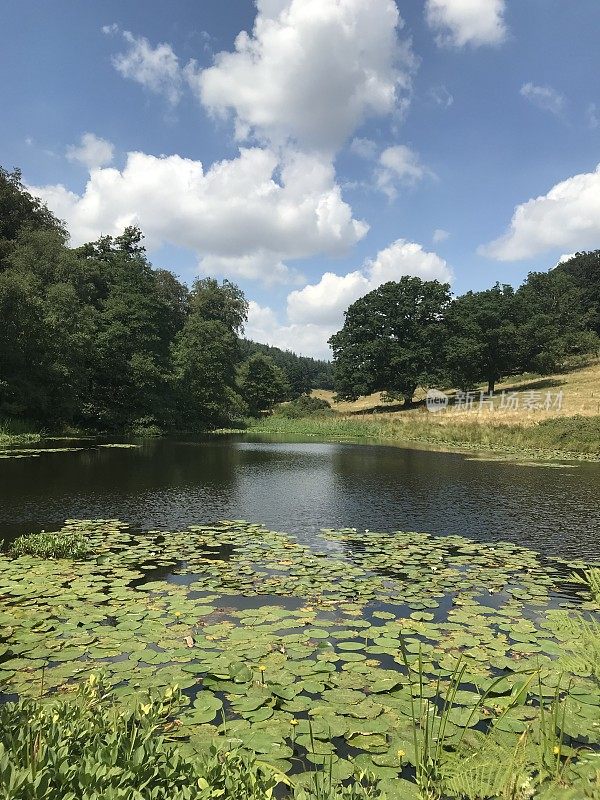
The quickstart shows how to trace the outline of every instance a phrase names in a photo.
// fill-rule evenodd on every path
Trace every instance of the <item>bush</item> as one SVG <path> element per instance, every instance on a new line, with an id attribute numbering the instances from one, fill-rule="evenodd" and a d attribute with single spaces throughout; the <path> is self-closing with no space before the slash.
<path id="1" fill-rule="evenodd" d="M 42 533 L 23 536 L 18 537 L 9 547 L 9 554 L 16 557 L 26 555 L 30 555 L 42 558 L 71 559 L 84 558 L 90 551 L 90 543 L 82 533 L 65 533 L 61 532 L 53 533 Z"/>
<path id="2" fill-rule="evenodd" d="M 331 406 L 326 400 L 308 395 L 303 395 L 286 404 L 281 406 L 277 410 L 277 415 L 290 419 L 297 419 L 309 416 L 320 416 L 333 414 Z"/>

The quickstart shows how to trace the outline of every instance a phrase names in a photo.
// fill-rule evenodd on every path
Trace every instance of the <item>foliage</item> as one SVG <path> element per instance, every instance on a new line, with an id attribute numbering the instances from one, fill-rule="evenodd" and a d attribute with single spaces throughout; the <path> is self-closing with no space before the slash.
<path id="1" fill-rule="evenodd" d="M 445 316 L 445 329 L 443 358 L 452 385 L 469 390 L 485 379 L 488 384 L 488 392 L 493 392 L 496 382 L 515 367 L 515 344 L 517 336 L 513 287 L 497 284 L 494 288 L 480 292 L 469 292 L 455 299 L 449 307 Z"/>
<path id="2" fill-rule="evenodd" d="M 290 402 L 278 407 L 276 411 L 277 416 L 289 419 L 301 419 L 305 417 L 322 416 L 332 415 L 333 413 L 331 406 L 326 400 L 308 395 L 303 395 Z"/>
<path id="3" fill-rule="evenodd" d="M 21 536 L 14 540 L 9 549 L 9 554 L 16 557 L 26 555 L 30 555 L 43 558 L 76 559 L 85 557 L 90 551 L 90 544 L 86 537 L 78 532 L 63 532 L 53 533 L 41 532 L 41 533 Z"/>
<path id="4" fill-rule="evenodd" d="M 141 231 L 130 226 L 118 237 L 105 236 L 75 249 L 68 247 L 64 227 L 41 202 L 30 196 L 21 183 L 19 173 L 1 172 L 0 182 L 0 415 L 12 419 L 28 419 L 39 426 L 59 427 L 74 426 L 95 430 L 140 429 L 155 431 L 177 427 L 208 428 L 230 421 L 245 411 L 235 387 L 235 368 L 240 359 L 239 339 L 249 307 L 240 289 L 229 281 L 197 280 L 189 291 L 170 271 L 153 269 L 146 256 Z"/>
<path id="5" fill-rule="evenodd" d="M 450 301 L 449 285 L 405 276 L 397 282 L 389 282 L 372 291 L 352 304 L 346 312 L 344 328 L 329 339 L 334 354 L 336 390 L 340 398 L 349 400 L 378 391 L 385 391 L 391 398 L 401 397 L 410 405 L 417 385 L 433 385 L 441 379 L 439 355 L 443 339 L 443 317 Z"/>
<path id="6" fill-rule="evenodd" d="M 199 760 L 187 757 L 166 739 L 165 732 L 178 693 L 168 688 L 163 697 L 151 698 L 132 709 L 114 704 L 93 675 L 80 689 L 76 700 L 59 700 L 44 704 L 29 700 L 0 707 L 0 786 L 5 800 L 142 800 L 150 796 L 155 800 L 268 800 L 277 781 L 272 768 L 258 766 L 250 756 L 234 752 L 212 750 Z"/>
<path id="7" fill-rule="evenodd" d="M 210 747 L 200 755 L 187 753 L 169 737 L 180 696 L 177 687 L 167 688 L 163 695 L 152 696 L 130 707 L 116 701 L 94 674 L 80 686 L 76 697 L 45 702 L 29 700 L 6 704 L 0 708 L 0 789 L 5 800 L 146 800 L 237 800 L 270 800 L 277 786 L 290 786 L 287 778 L 275 768 L 238 749 Z M 316 772 L 311 775 L 306 787 L 293 792 L 295 800 L 386 800 L 362 775 L 345 788 Z"/>
<path id="8" fill-rule="evenodd" d="M 34 442 L 38 442 L 41 437 L 39 431 L 36 431 L 34 426 L 25 420 L 15 419 L 0 419 L 0 445 L 4 446 L 9 445 L 22 444 Z"/>
<path id="9" fill-rule="evenodd" d="M 95 740 L 126 773 L 145 774 L 146 764 L 155 766 L 160 797 L 163 756 L 155 754 L 154 741 L 162 737 L 172 775 L 178 776 L 181 759 L 194 767 L 231 750 L 270 778 L 293 782 L 297 800 L 375 800 L 380 792 L 391 798 L 555 798 L 593 797 L 600 700 L 597 665 L 599 630 L 593 616 L 599 607 L 582 591 L 564 586 L 568 568 L 581 574 L 589 568 L 584 562 L 542 559 L 536 553 L 509 543 L 480 544 L 459 536 L 435 537 L 420 533 L 324 530 L 317 552 L 290 536 L 237 520 L 171 532 L 134 533 L 117 520 L 71 521 L 64 530 L 86 534 L 97 557 L 74 565 L 70 562 L 0 557 L 0 676 L 5 692 L 42 698 L 48 708 L 82 681 L 103 671 L 106 685 L 114 686 L 110 735 Z M 131 713 L 151 714 L 163 707 L 151 741 L 144 745 L 142 766 L 133 760 L 146 735 Z M 59 742 L 52 745 L 51 765 L 69 753 L 67 772 L 86 762 Z M 125 759 L 118 747 L 120 718 L 126 720 Z M 552 607 L 568 592 L 578 609 Z M 372 776 L 343 789 L 338 785 L 357 773 Z M 157 568 L 166 568 L 181 577 L 174 581 L 156 577 Z M 182 694 L 152 695 L 177 683 Z M 83 719 L 75 731 L 83 736 L 88 724 Z M 26 754 L 9 760 L 20 769 Z M 29 723 L 21 718 L 12 730 L 26 728 Z M 95 725 L 104 712 L 92 714 Z M 28 740 L 36 744 L 37 729 Z"/>
<path id="10" fill-rule="evenodd" d="M 573 286 L 577 288 L 581 294 L 581 303 L 580 310 L 589 315 L 589 328 L 600 336 L 600 249 L 589 252 L 580 252 L 558 266 L 553 272 L 562 273 L 568 276 Z"/>
<path id="11" fill-rule="evenodd" d="M 240 344 L 243 358 L 247 359 L 255 353 L 261 353 L 269 357 L 285 374 L 287 382 L 290 387 L 290 397 L 295 398 L 316 388 L 327 389 L 333 389 L 333 367 L 331 362 L 303 356 L 299 356 L 288 350 L 284 351 L 279 348 L 243 339 Z"/>
<path id="12" fill-rule="evenodd" d="M 252 416 L 258 416 L 262 412 L 271 410 L 277 403 L 281 402 L 289 395 L 290 389 L 283 371 L 274 363 L 270 357 L 260 353 L 256 353 L 240 366 L 238 378 L 239 390 Z"/>

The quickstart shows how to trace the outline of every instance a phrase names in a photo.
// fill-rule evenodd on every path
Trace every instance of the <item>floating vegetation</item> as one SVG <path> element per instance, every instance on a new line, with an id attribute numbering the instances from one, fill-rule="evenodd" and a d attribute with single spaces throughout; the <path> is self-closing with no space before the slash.
<path id="1" fill-rule="evenodd" d="M 56 453 L 79 452 L 85 448 L 79 447 L 65 447 L 63 448 L 25 448 L 21 449 L 13 448 L 0 450 L 0 459 L 8 459 L 35 458 L 48 453 Z"/>
<path id="2" fill-rule="evenodd" d="M 142 445 L 130 443 L 107 443 L 99 444 L 93 443 L 86 447 L 57 447 L 35 448 L 10 448 L 0 449 L 0 459 L 9 459 L 38 458 L 43 455 L 50 454 L 80 452 L 85 450 L 104 449 L 139 449 Z"/>
<path id="3" fill-rule="evenodd" d="M 306 548 L 290 536 L 239 520 L 174 532 L 133 533 L 119 520 L 67 521 L 60 535 L 81 535 L 89 542 L 90 556 L 85 561 L 43 561 L 31 555 L 0 556 L 0 679 L 7 695 L 62 694 L 99 671 L 119 702 L 137 704 L 151 691 L 179 684 L 183 704 L 171 735 L 198 755 L 231 744 L 288 775 L 298 787 L 315 768 L 339 782 L 359 771 L 374 774 L 390 797 L 552 797 L 564 786 L 578 785 L 581 793 L 564 797 L 586 797 L 600 767 L 600 627 L 597 620 L 598 602 L 587 585 L 572 579 L 594 568 L 583 563 L 541 559 L 535 552 L 506 543 L 485 546 L 461 537 L 432 537 L 424 533 L 324 530 L 317 549 Z M 513 792 L 509 771 L 530 788 L 529 794 Z"/>

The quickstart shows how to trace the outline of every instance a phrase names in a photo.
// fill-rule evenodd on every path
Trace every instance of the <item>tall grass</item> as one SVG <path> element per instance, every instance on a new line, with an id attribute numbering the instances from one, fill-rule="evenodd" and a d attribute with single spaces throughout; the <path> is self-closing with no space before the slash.
<path id="1" fill-rule="evenodd" d="M 3 446 L 36 442 L 41 439 L 41 435 L 32 423 L 21 419 L 5 418 L 0 418 L 0 445 Z"/>
<path id="2" fill-rule="evenodd" d="M 415 416 L 344 416 L 335 414 L 326 416 L 312 416 L 299 419 L 290 419 L 275 415 L 250 424 L 250 431 L 296 436 L 309 436 L 319 438 L 353 441 L 363 439 L 400 442 L 422 442 L 427 444 L 471 450 L 537 453 L 552 455 L 572 455 L 586 457 L 600 457 L 600 417 L 570 417 L 550 419 L 534 425 L 509 424 L 492 426 L 484 423 L 452 421 L 438 422 L 433 414 L 422 415 L 422 419 Z"/>

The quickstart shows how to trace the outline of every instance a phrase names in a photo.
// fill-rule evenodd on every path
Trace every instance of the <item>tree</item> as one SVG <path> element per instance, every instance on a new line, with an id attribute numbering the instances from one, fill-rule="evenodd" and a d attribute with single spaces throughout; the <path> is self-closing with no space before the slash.
<path id="1" fill-rule="evenodd" d="M 284 401 L 289 394 L 290 389 L 283 371 L 275 364 L 271 358 L 260 353 L 256 353 L 243 363 L 240 369 L 238 378 L 241 395 L 246 403 L 251 414 L 257 416 L 264 411 L 271 410 L 275 404 Z"/>
<path id="2" fill-rule="evenodd" d="M 25 188 L 21 180 L 21 173 L 18 169 L 10 172 L 0 167 L 0 269 L 2 269 L 4 260 L 12 248 L 11 243 L 15 242 L 21 233 L 27 230 L 50 230 L 60 235 L 63 241 L 66 241 L 67 235 L 63 224 L 58 220 L 41 200 L 32 196 Z"/>
<path id="3" fill-rule="evenodd" d="M 190 310 L 182 330 L 177 334 L 172 348 L 174 403 L 174 423 L 181 428 L 195 428 L 218 427 L 243 411 L 243 404 L 237 391 L 236 378 L 236 364 L 239 360 L 239 343 L 238 334 L 242 331 L 247 313 L 247 303 L 241 290 L 233 283 L 225 281 L 220 285 L 214 278 L 195 282 L 190 297 Z"/>
<path id="4" fill-rule="evenodd" d="M 582 312 L 589 315 L 587 323 L 589 328 L 600 336 L 600 249 L 589 252 L 578 252 L 573 257 L 556 267 L 553 273 L 562 273 L 568 276 L 581 293 L 581 306 Z"/>
<path id="5" fill-rule="evenodd" d="M 548 272 L 530 273 L 525 282 L 516 293 L 517 322 L 519 329 L 520 350 L 519 357 L 519 371 L 535 371 L 541 374 L 548 374 L 561 368 L 568 357 L 588 353 L 598 348 L 598 334 L 594 331 L 596 311 L 586 294 L 587 288 L 581 288 L 568 271 L 555 269 Z"/>
<path id="6" fill-rule="evenodd" d="M 516 322 L 517 316 L 514 292 L 511 286 L 497 284 L 491 289 L 479 292 L 469 292 L 455 299 L 447 310 L 445 321 L 444 359 L 450 382 L 459 388 L 468 389 L 483 381 L 488 383 L 488 392 L 493 392 L 497 381 L 504 375 L 514 370 L 518 363 L 521 344 L 519 331 Z"/>
<path id="7" fill-rule="evenodd" d="M 439 384 L 442 373 L 441 353 L 443 330 L 443 317 L 450 300 L 449 285 L 433 281 L 423 281 L 416 277 L 403 276 L 399 282 L 386 283 L 353 303 L 346 312 L 344 328 L 329 339 L 334 354 L 335 386 L 339 397 L 349 400 L 381 390 L 394 398 L 403 397 L 406 404 L 410 404 L 417 387 Z"/>
<path id="8" fill-rule="evenodd" d="M 248 304 L 242 291 L 237 285 L 227 280 L 223 280 L 221 284 L 213 278 L 196 279 L 189 297 L 190 310 L 207 320 L 215 320 L 221 322 L 227 329 L 232 331 L 237 335 L 242 333 L 248 313 Z"/>

